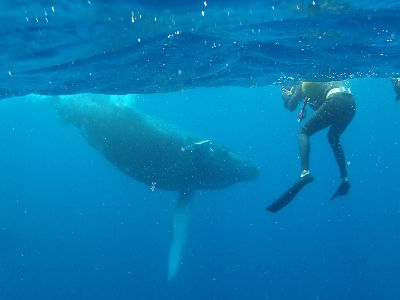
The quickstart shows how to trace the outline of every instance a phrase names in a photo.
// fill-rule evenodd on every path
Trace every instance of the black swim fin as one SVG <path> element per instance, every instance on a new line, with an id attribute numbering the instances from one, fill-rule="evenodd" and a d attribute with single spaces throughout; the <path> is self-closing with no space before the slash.
<path id="1" fill-rule="evenodd" d="M 331 198 L 331 200 L 332 200 L 339 196 L 343 196 L 347 194 L 351 186 L 350 185 L 349 181 L 345 181 L 341 183 Z"/>
<path id="2" fill-rule="evenodd" d="M 313 178 L 311 174 L 309 174 L 301 178 L 296 182 L 282 195 L 269 206 L 267 208 L 268 211 L 273 212 L 277 212 L 291 202 L 294 198 L 301 190 L 304 186 L 313 181 Z"/>

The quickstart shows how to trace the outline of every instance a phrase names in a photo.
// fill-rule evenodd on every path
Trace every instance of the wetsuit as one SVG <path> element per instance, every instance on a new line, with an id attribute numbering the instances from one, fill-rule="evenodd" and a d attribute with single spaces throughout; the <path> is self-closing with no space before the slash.
<path id="1" fill-rule="evenodd" d="M 341 135 L 354 117 L 356 109 L 356 104 L 349 88 L 342 82 L 341 81 L 322 83 L 318 92 L 311 95 L 300 85 L 291 88 L 291 92 L 284 88 L 284 103 L 285 107 L 292 111 L 296 108 L 299 103 L 307 99 L 307 106 L 311 106 L 315 111 L 308 121 L 300 128 L 298 136 L 299 140 L 300 154 L 302 170 L 309 170 L 309 156 L 310 148 L 309 137 L 315 133 L 330 126 L 328 133 L 328 140 L 332 148 L 336 160 L 340 170 L 340 174 L 343 180 L 347 180 L 347 170 L 345 156 L 340 140 Z"/>

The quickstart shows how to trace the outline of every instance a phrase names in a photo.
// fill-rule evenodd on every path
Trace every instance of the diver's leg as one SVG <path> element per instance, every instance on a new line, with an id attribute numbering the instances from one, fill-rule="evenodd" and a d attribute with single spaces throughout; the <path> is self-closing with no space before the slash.
<path id="1" fill-rule="evenodd" d="M 316 110 L 312 116 L 305 125 L 300 128 L 298 136 L 299 140 L 300 156 L 301 160 L 302 170 L 299 181 L 298 180 L 285 192 L 269 206 L 266 209 L 272 212 L 277 212 L 290 203 L 296 196 L 305 186 L 313 181 L 313 178 L 309 171 L 309 158 L 310 146 L 309 137 L 315 133 L 325 128 L 331 124 L 331 119 L 328 113 L 329 110 L 326 105 L 322 105 L 318 110 Z"/>
<path id="2" fill-rule="evenodd" d="M 336 197 L 348 194 L 348 192 L 351 186 L 348 177 L 347 168 L 345 156 L 343 148 L 340 142 L 340 134 L 344 132 L 345 127 L 341 126 L 333 125 L 330 129 L 328 133 L 328 140 L 331 146 L 336 160 L 340 171 L 341 180 L 340 184 L 331 198 L 332 201 Z"/>
<path id="3" fill-rule="evenodd" d="M 352 120 L 355 114 L 355 105 L 354 101 L 352 97 L 348 95 L 344 95 L 340 98 L 330 100 L 334 105 L 334 109 L 333 113 L 335 114 L 334 122 L 328 132 L 328 140 L 331 147 L 339 168 L 340 172 L 341 178 L 347 178 L 348 175 L 347 170 L 345 155 L 343 148 L 340 141 L 340 137 Z"/>
<path id="4" fill-rule="evenodd" d="M 341 183 L 333 195 L 331 199 L 333 199 L 339 196 L 347 194 L 350 188 L 350 183 L 348 178 L 347 165 L 344 151 L 342 145 L 340 141 L 340 137 L 352 120 L 355 114 L 355 103 L 353 98 L 349 95 L 343 95 L 337 99 L 330 100 L 335 104 L 336 116 L 335 120 L 328 132 L 328 140 L 332 149 L 339 168 L 341 179 Z"/>
<path id="5" fill-rule="evenodd" d="M 266 209 L 272 212 L 277 212 L 290 203 L 296 196 L 305 186 L 313 181 L 313 178 L 309 171 L 309 158 L 310 146 L 309 137 L 315 133 L 323 129 L 332 124 L 331 117 L 329 113 L 329 105 L 324 104 L 317 110 L 316 110 L 312 116 L 305 125 L 300 128 L 298 136 L 299 140 L 300 156 L 301 160 L 302 170 L 299 180 L 298 180 L 285 192 L 269 206 Z"/>
<path id="6" fill-rule="evenodd" d="M 329 129 L 328 136 L 328 140 L 330 145 L 332 149 L 339 168 L 341 177 L 343 178 L 347 177 L 348 173 L 347 172 L 346 161 L 344 151 L 340 141 L 340 136 L 344 130 L 344 128 L 335 126 L 333 126 Z"/>
<path id="7" fill-rule="evenodd" d="M 302 169 L 301 178 L 309 174 L 309 163 L 310 147 L 310 143 L 309 138 L 315 133 L 329 126 L 332 122 L 332 118 L 330 112 L 330 105 L 326 101 L 319 109 L 315 111 L 311 118 L 300 128 L 298 136 L 299 144 L 299 149 Z"/>

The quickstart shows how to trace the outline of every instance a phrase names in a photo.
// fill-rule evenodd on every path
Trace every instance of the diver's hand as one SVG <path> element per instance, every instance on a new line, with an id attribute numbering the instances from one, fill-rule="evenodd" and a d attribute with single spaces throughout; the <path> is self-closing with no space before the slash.
<path id="1" fill-rule="evenodd" d="M 351 186 L 348 178 L 347 177 L 343 177 L 345 178 L 342 178 L 342 182 L 337 189 L 331 198 L 331 200 L 335 199 L 336 197 L 341 196 L 347 195 Z"/>
<path id="2" fill-rule="evenodd" d="M 292 96 L 294 92 L 294 86 L 290 86 L 292 87 L 283 87 L 282 90 L 282 95 L 284 98 Z"/>
<path id="3" fill-rule="evenodd" d="M 291 111 L 295 110 L 301 98 L 301 89 L 299 85 L 292 86 L 284 87 L 282 89 L 282 96 L 285 108 Z"/>

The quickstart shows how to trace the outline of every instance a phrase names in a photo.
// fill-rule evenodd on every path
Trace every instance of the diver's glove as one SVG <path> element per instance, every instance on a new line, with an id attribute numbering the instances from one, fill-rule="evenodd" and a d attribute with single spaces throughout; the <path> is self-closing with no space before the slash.
<path id="1" fill-rule="evenodd" d="M 351 186 L 348 178 L 347 177 L 343 177 L 345 178 L 342 178 L 342 182 L 337 189 L 331 198 L 331 200 L 332 200 L 339 196 L 343 196 L 347 194 Z"/>

